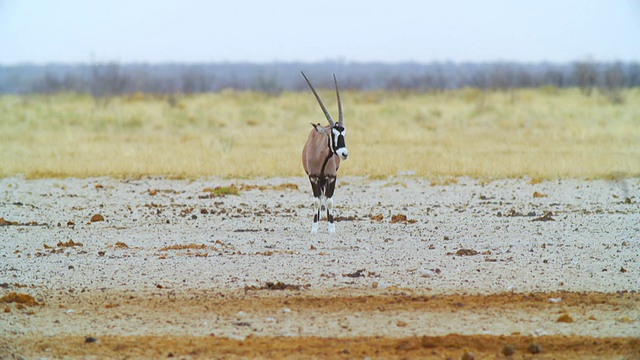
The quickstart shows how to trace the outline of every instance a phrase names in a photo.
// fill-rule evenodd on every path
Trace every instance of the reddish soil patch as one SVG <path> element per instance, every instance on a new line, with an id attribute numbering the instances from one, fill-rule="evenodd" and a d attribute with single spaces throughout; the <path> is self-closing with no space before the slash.
<path id="1" fill-rule="evenodd" d="M 17 337 L 0 337 L 0 350 L 16 355 L 32 357 L 44 356 L 51 357 L 78 358 L 95 355 L 107 357 L 178 358 L 392 358 L 504 358 L 506 353 L 519 358 L 555 359 L 640 357 L 640 339 L 636 337 L 610 337 L 567 335 L 534 335 L 519 333 L 492 335 L 469 333 L 438 335 L 384 335 L 368 336 L 358 335 L 357 327 L 336 333 L 325 332 L 318 324 L 318 335 L 312 336 L 305 334 L 284 336 L 278 333 L 250 332 L 259 318 L 282 312 L 282 308 L 290 309 L 293 323 L 324 317 L 335 317 L 338 323 L 344 314 L 357 313 L 367 326 L 378 327 L 382 335 L 387 327 L 407 327 L 407 322 L 403 320 L 391 323 L 379 320 L 379 314 L 411 313 L 416 314 L 439 312 L 446 314 L 452 323 L 457 322 L 463 308 L 465 313 L 493 313 L 497 320 L 504 314 L 518 314 L 525 319 L 532 313 L 550 313 L 550 322 L 557 322 L 557 312 L 571 312 L 582 318 L 580 308 L 586 313 L 597 313 L 600 318 L 614 316 L 617 311 L 634 308 L 640 301 L 639 293 L 575 293 L 565 292 L 518 294 L 511 293 L 488 295 L 424 295 L 400 290 L 386 292 L 356 291 L 340 295 L 340 291 L 319 293 L 293 290 L 274 291 L 275 286 L 228 293 L 192 292 L 177 294 L 164 290 L 146 294 L 109 292 L 85 293 L 66 296 L 52 294 L 44 307 L 28 316 L 27 320 L 42 321 L 50 326 L 61 310 L 68 309 L 94 317 L 87 321 L 100 324 L 90 333 L 79 323 L 70 323 L 55 335 L 36 332 Z M 203 335 L 193 331 L 198 326 L 196 319 L 212 318 L 212 314 L 229 320 L 214 329 L 231 328 L 249 329 L 247 336 Z M 132 326 L 125 326 L 122 333 L 104 332 L 95 329 L 112 328 L 127 322 L 127 312 L 143 320 L 148 330 L 141 334 Z M 181 319 L 186 323 L 179 331 L 162 328 Z M 424 324 L 420 331 L 427 334 L 432 324 Z M 562 325 L 582 326 L 573 322 Z"/>

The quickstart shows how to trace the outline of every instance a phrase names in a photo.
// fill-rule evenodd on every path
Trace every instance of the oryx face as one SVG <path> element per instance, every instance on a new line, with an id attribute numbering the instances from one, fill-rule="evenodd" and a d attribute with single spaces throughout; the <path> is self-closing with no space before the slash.
<path id="1" fill-rule="evenodd" d="M 346 136 L 346 130 L 343 126 L 339 124 L 335 124 L 331 129 L 331 140 L 333 152 L 338 155 L 341 159 L 346 160 L 348 156 L 348 150 L 346 146 L 345 140 Z"/>

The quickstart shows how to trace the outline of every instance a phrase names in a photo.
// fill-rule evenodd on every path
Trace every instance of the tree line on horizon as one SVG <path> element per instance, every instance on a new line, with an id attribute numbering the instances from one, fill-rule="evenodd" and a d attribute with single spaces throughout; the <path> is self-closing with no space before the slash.
<path id="1" fill-rule="evenodd" d="M 85 64 L 65 64 L 0 66 L 0 94 L 49 94 L 61 92 L 90 93 L 95 99 L 139 92 L 161 94 L 191 94 L 213 92 L 229 89 L 243 91 L 257 91 L 275 95 L 285 91 L 306 91 L 306 86 L 300 74 L 301 70 L 308 74 L 319 88 L 333 88 L 331 73 L 337 74 L 341 88 L 359 90 L 405 90 L 421 92 L 439 91 L 469 87 L 487 90 L 507 90 L 517 88 L 555 87 L 560 88 L 577 87 L 586 95 L 590 95 L 595 88 L 615 100 L 623 88 L 640 87 L 640 62 L 607 62 L 581 61 L 570 63 L 515 63 L 511 62 L 469 63 L 438 62 L 430 63 L 357 63 L 334 61 L 314 63 L 273 63 L 265 64 L 247 63 L 151 64 L 110 62 Z"/>

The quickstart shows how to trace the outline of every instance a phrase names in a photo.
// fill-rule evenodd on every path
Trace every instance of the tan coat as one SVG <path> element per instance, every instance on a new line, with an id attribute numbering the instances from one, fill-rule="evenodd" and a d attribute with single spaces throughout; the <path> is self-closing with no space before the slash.
<path id="1" fill-rule="evenodd" d="M 321 172 L 326 159 L 331 154 L 329 133 L 332 131 L 330 126 L 322 127 L 318 126 L 311 130 L 307 141 L 303 149 L 302 156 L 303 166 L 307 175 L 321 178 L 332 177 L 336 177 L 340 162 L 340 157 L 335 154 L 328 160 L 324 168 L 324 173 Z"/>

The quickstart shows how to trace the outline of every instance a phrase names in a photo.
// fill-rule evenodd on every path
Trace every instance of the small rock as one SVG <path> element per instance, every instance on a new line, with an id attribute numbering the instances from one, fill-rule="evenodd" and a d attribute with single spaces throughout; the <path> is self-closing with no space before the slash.
<path id="1" fill-rule="evenodd" d="M 510 356 L 514 354 L 515 353 L 515 349 L 513 346 L 509 345 L 505 345 L 502 350 L 503 355 L 508 356 Z"/>
<path id="2" fill-rule="evenodd" d="M 568 314 L 562 314 L 557 320 L 557 322 L 566 323 L 573 323 L 574 319 Z"/>
<path id="3" fill-rule="evenodd" d="M 556 220 L 552 218 L 553 214 L 550 210 L 543 215 L 543 216 L 534 219 L 531 221 L 540 221 L 544 222 L 549 221 L 554 221 Z"/>
<path id="4" fill-rule="evenodd" d="M 399 327 L 405 327 L 407 326 L 407 322 L 400 320 L 398 320 L 396 324 Z"/>
<path id="5" fill-rule="evenodd" d="M 462 248 L 464 249 L 458 249 L 460 250 L 456 251 L 455 255 L 460 256 L 473 256 L 479 254 L 479 252 L 475 250 L 471 249 L 466 249 Z"/>
<path id="6" fill-rule="evenodd" d="M 528 346 L 527 351 L 531 354 L 538 354 L 543 352 L 542 346 L 540 344 L 536 343 L 532 343 Z"/>
<path id="7" fill-rule="evenodd" d="M 392 215 L 391 223 L 394 223 L 407 222 L 407 218 L 406 215 L 402 214 Z"/>
<path id="8" fill-rule="evenodd" d="M 94 337 L 93 337 L 90 336 L 85 338 L 85 343 L 93 343 L 98 342 L 98 339 Z"/>
<path id="9" fill-rule="evenodd" d="M 421 268 L 419 272 L 420 272 L 421 277 L 424 277 L 429 278 L 434 277 L 440 274 L 441 272 L 442 271 L 438 268 L 434 269 L 429 269 Z"/>
<path id="10" fill-rule="evenodd" d="M 471 352 L 465 351 L 461 359 L 464 360 L 474 360 L 476 359 L 475 354 Z"/>
<path id="11" fill-rule="evenodd" d="M 236 318 L 239 319 L 243 319 L 248 315 L 243 311 L 238 311 L 236 314 Z"/>
<path id="12" fill-rule="evenodd" d="M 103 216 L 100 214 L 96 214 L 92 216 L 90 220 L 92 222 L 96 222 L 103 221 L 105 220 Z"/>
<path id="13" fill-rule="evenodd" d="M 230 334 L 226 337 L 230 340 L 235 340 L 244 341 L 246 338 L 246 336 L 234 334 Z"/>

